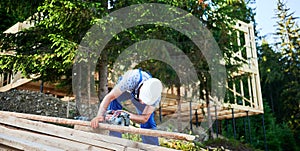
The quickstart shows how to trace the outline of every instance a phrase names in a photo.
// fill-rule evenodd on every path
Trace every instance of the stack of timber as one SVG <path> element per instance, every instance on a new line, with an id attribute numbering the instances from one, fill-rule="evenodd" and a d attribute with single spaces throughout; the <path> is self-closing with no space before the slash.
<path id="1" fill-rule="evenodd" d="M 105 135 L 83 131 L 58 125 L 56 124 L 76 125 L 89 127 L 90 123 L 91 122 L 68 119 L 52 117 L 18 113 L 10 112 L 0 111 L 0 149 L 5 147 L 11 150 L 49 150 L 53 151 L 58 150 L 115 150 L 155 150 L 174 150 L 172 149 L 150 145 L 125 139 L 113 137 Z M 154 136 L 176 139 L 186 140 L 190 141 L 196 137 L 190 135 L 179 133 L 175 133 L 156 130 L 147 130 L 138 128 L 128 127 L 99 123 L 99 130 L 109 130 Z"/>

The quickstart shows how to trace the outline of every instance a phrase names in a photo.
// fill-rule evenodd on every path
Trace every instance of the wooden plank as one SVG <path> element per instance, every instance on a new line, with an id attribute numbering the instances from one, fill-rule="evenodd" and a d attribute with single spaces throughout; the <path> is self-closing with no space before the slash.
<path id="1" fill-rule="evenodd" d="M 157 130 L 143 129 L 141 128 L 127 127 L 102 123 L 99 123 L 99 128 L 107 130 L 116 131 L 123 133 L 129 133 L 145 135 L 150 136 L 162 137 L 182 140 L 191 141 L 195 139 L 195 136 L 182 133 L 169 132 Z M 0 115 L 11 116 L 13 116 L 21 118 L 36 120 L 40 121 L 49 122 L 60 124 L 76 125 L 89 126 L 90 126 L 90 122 L 77 120 L 68 119 L 53 117 L 44 116 L 28 114 L 18 113 L 12 112 L 0 111 Z"/>
<path id="2" fill-rule="evenodd" d="M 243 103 L 244 105 L 246 100 L 249 104 L 250 103 L 251 106 L 253 106 L 253 104 L 248 98 L 244 97 L 244 94 L 239 94 L 241 93 L 235 92 L 237 91 L 230 88 L 228 86 L 227 89 L 236 95 L 242 97 L 243 101 Z"/>
<path id="3" fill-rule="evenodd" d="M 14 83 L 5 85 L 6 86 L 0 87 L 0 92 L 5 92 L 12 89 L 24 84 L 29 82 L 33 79 L 29 79 L 25 78 L 24 79 L 20 79 Z"/>
<path id="4" fill-rule="evenodd" d="M 169 106 L 162 108 L 162 111 L 166 111 L 173 112 L 177 111 L 178 107 L 177 109 L 178 106 L 176 105 L 172 105 L 174 106 Z M 186 103 L 182 103 L 181 105 L 181 109 L 182 113 L 184 111 L 188 111 L 190 110 L 190 106 L 189 102 L 184 102 Z M 200 103 L 194 102 L 192 102 L 192 109 L 198 109 L 204 107 L 205 105 Z"/>
<path id="5" fill-rule="evenodd" d="M 187 111 L 181 112 L 181 116 L 183 117 L 187 116 L 188 117 L 190 116 L 190 112 L 189 110 Z M 174 114 L 170 114 L 165 116 L 165 117 L 170 118 L 176 118 L 177 116 L 177 115 L 175 112 Z M 198 109 L 198 116 L 203 116 L 202 111 L 202 109 Z M 221 107 L 217 107 L 217 109 L 218 113 L 222 112 L 224 109 Z M 210 110 L 211 113 L 214 113 L 215 112 L 215 108 L 213 107 L 211 107 Z M 196 112 L 193 108 L 192 112 L 192 116 L 195 116 L 195 112 Z M 207 108 L 203 108 L 203 109 L 205 113 L 206 115 L 207 113 Z M 214 114 L 211 115 L 214 116 Z"/>
<path id="6" fill-rule="evenodd" d="M 30 141 L 18 138 L 15 138 L 9 135 L 0 134 L 0 143 L 7 146 L 13 146 L 13 147 L 21 150 L 30 151 L 63 151 L 63 150 L 53 147 L 52 147 L 45 145 L 32 142 L 30 142 Z"/>
<path id="7" fill-rule="evenodd" d="M 91 145 L 94 145 L 100 147 L 104 147 L 108 149 L 117 150 L 123 150 L 124 146 L 109 143 L 105 142 L 97 141 L 93 139 L 89 140 L 84 137 L 80 137 L 86 135 L 91 135 L 88 133 L 81 134 L 82 131 L 78 131 L 68 128 L 40 122 L 23 119 L 12 117 L 8 117 L 1 115 L 0 116 L 1 120 L 0 123 L 6 124 L 25 129 L 46 134 L 63 138 Z"/>
<path id="8" fill-rule="evenodd" d="M 263 109 L 257 108 L 256 107 L 254 108 L 255 107 L 245 106 L 233 104 L 228 104 L 230 105 L 226 105 L 230 108 L 239 109 L 239 110 L 248 111 L 255 112 L 259 114 L 264 112 Z"/>
<path id="9" fill-rule="evenodd" d="M 252 109 L 251 107 L 247 106 L 238 105 L 230 104 L 230 108 L 233 108 L 235 109 L 235 117 L 242 117 L 246 116 L 246 111 L 250 112 L 249 113 L 249 115 L 254 115 L 263 113 L 261 112 L 263 111 Z M 232 114 L 231 110 L 227 110 L 229 109 L 229 107 L 225 108 L 217 108 L 217 112 L 218 120 L 228 119 L 232 118 Z M 182 121 L 190 121 L 190 113 L 186 111 L 181 114 Z M 199 122 L 203 122 L 206 121 L 207 116 L 204 116 L 201 111 L 198 111 L 198 120 Z M 196 122 L 195 110 L 192 113 L 192 121 L 195 122 Z M 176 114 L 171 114 L 173 115 L 168 115 L 164 117 L 168 118 L 176 118 Z M 209 110 L 214 113 L 215 111 L 214 107 Z M 215 119 L 215 114 L 211 114 L 212 119 Z M 207 108 L 204 108 L 205 113 L 207 113 Z"/>
<path id="10" fill-rule="evenodd" d="M 79 130 L 89 132 L 100 134 L 105 135 L 109 135 L 109 130 L 97 129 L 95 129 L 89 126 L 75 125 L 74 124 L 74 129 L 77 130 Z"/>
<path id="11" fill-rule="evenodd" d="M 22 150 L 15 148 L 14 148 L 10 146 L 4 145 L 0 143 L 0 151 L 22 151 Z"/>
<path id="12" fill-rule="evenodd" d="M 14 33 L 12 34 L 19 32 L 20 30 L 20 26 L 23 24 L 20 22 L 18 22 L 3 32 L 4 33 Z"/>
<path id="13" fill-rule="evenodd" d="M 172 150 L 167 148 L 140 143 L 120 138 L 119 138 L 92 133 L 81 131 L 76 130 L 64 127 L 54 125 L 50 124 L 46 124 L 41 122 L 28 120 L 19 118 L 0 115 L 1 120 L 0 123 L 6 124 L 25 129 L 42 133 L 67 139 L 80 142 L 83 143 L 114 150 L 126 150 L 124 149 L 136 150 L 136 148 L 142 150 Z"/>
<path id="14" fill-rule="evenodd" d="M 124 141 L 124 139 L 117 138 L 117 139 L 114 137 L 107 137 L 104 135 L 102 139 L 100 141 L 103 139 L 104 139 L 109 142 L 114 142 L 119 141 L 117 142 L 124 146 L 130 146 L 136 148 L 136 150 L 141 150 L 139 149 L 148 150 L 146 151 L 151 150 L 155 151 L 157 150 L 161 151 L 168 150 L 174 150 L 172 149 L 159 147 L 159 146 L 148 145 L 146 144 L 138 143 L 131 141 Z M 83 131 L 91 132 L 95 132 L 95 129 L 92 128 L 88 126 L 84 126 L 76 125 L 77 129 L 79 129 Z M 99 139 L 97 138 L 96 138 L 97 140 Z"/>
<path id="15" fill-rule="evenodd" d="M 232 118 L 232 114 L 230 113 L 231 114 L 226 114 L 218 116 L 218 120 L 230 119 Z M 234 114 L 235 118 L 244 117 L 247 115 L 245 111 L 240 111 L 242 112 L 238 112 Z M 198 118 L 198 122 L 206 122 L 207 118 L 208 117 L 200 116 Z M 260 114 L 261 113 L 253 112 L 248 112 L 248 114 L 249 116 L 254 115 Z M 182 121 L 190 121 L 190 118 L 188 117 L 184 117 L 183 116 Z M 192 122 L 195 123 L 196 123 L 196 119 L 197 118 L 193 117 Z M 215 116 L 212 116 L 212 119 L 215 120 Z"/>
<path id="16" fill-rule="evenodd" d="M 16 52 L 14 51 L 3 51 L 5 52 L 0 52 L 0 56 L 15 56 Z"/>
<path id="17" fill-rule="evenodd" d="M 0 133 L 6 135 L 8 135 L 14 138 L 17 138 L 25 140 L 32 142 L 41 144 L 58 148 L 63 150 L 67 150 L 71 151 L 80 150 L 101 151 L 107 151 L 108 149 L 101 148 L 90 145 L 84 144 L 77 142 L 69 140 L 56 137 L 52 137 L 52 136 L 35 133 L 30 132 L 21 130 L 11 129 L 0 126 Z"/>
<path id="18" fill-rule="evenodd" d="M 237 20 L 236 25 L 235 24 L 234 28 L 244 32 L 248 32 L 248 27 L 247 29 L 248 25 L 247 27 L 248 24 L 239 20 Z"/>

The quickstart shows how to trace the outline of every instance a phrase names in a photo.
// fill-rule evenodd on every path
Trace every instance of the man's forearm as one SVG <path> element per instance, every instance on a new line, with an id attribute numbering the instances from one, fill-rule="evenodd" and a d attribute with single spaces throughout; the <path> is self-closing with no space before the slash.
<path id="1" fill-rule="evenodd" d="M 131 120 L 136 123 L 142 123 L 143 124 L 147 122 L 151 114 L 149 115 L 142 115 L 144 114 L 140 115 L 134 114 L 133 113 L 129 113 L 130 115 L 130 120 Z"/>
<path id="2" fill-rule="evenodd" d="M 111 95 L 106 95 L 100 105 L 99 108 L 97 115 L 98 116 L 103 116 L 104 115 L 106 111 L 108 106 L 112 99 L 110 96 Z"/>

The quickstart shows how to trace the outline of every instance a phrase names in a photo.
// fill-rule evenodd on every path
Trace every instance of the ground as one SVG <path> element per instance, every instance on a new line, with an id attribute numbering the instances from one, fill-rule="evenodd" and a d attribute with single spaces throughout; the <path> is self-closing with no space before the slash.
<path id="1" fill-rule="evenodd" d="M 0 110 L 7 111 L 17 112 L 21 113 L 25 113 L 50 116 L 66 118 L 67 116 L 68 104 L 68 102 L 64 101 L 62 101 L 58 98 L 53 97 L 52 95 L 40 93 L 41 92 L 36 92 L 24 90 L 11 90 L 7 92 L 0 93 Z M 78 114 L 78 112 L 76 111 L 74 102 L 69 102 L 69 116 L 68 118 L 72 118 Z"/>

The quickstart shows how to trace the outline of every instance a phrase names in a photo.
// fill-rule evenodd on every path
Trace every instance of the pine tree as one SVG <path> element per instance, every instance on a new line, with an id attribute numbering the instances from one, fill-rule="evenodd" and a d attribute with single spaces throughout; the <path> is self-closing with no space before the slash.
<path id="1" fill-rule="evenodd" d="M 281 52 L 281 56 L 280 60 L 282 71 L 284 71 L 284 77 L 285 81 L 284 88 L 281 94 L 280 98 L 284 105 L 282 115 L 283 113 L 283 120 L 287 122 L 290 128 L 292 128 L 297 140 L 300 141 L 299 135 L 300 127 L 300 82 L 299 84 L 300 78 L 300 57 L 299 59 L 300 51 L 300 38 L 299 36 L 300 32 L 300 28 L 297 22 L 298 17 L 294 17 L 294 12 L 290 13 L 290 8 L 287 7 L 285 2 L 281 0 L 278 0 L 277 6 L 277 10 L 276 15 L 278 19 L 277 23 L 277 27 L 275 35 L 279 38 L 279 42 L 277 44 L 278 51 Z"/>

